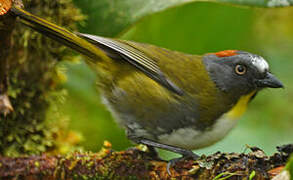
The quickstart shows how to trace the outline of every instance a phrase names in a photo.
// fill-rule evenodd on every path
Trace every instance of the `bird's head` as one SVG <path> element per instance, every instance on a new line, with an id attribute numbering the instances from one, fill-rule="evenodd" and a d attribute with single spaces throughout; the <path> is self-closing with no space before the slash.
<path id="1" fill-rule="evenodd" d="M 272 74 L 269 69 L 269 65 L 265 59 L 261 56 L 242 51 L 232 50 L 220 51 L 222 52 L 208 54 L 204 55 L 203 59 L 207 70 L 211 78 L 220 90 L 226 92 L 241 96 L 250 93 L 254 91 L 258 91 L 264 88 L 282 88 L 283 84 Z"/>

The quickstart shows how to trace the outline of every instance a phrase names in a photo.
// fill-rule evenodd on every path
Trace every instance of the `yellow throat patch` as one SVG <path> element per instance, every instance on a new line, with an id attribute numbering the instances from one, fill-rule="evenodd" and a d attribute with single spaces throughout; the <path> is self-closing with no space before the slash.
<path id="1" fill-rule="evenodd" d="M 226 113 L 228 114 L 226 114 L 229 119 L 234 120 L 235 120 L 241 117 L 246 110 L 247 108 L 248 103 L 251 98 L 255 93 L 257 91 L 254 91 L 250 93 L 239 98 L 238 102 L 237 102 L 231 110 Z"/>

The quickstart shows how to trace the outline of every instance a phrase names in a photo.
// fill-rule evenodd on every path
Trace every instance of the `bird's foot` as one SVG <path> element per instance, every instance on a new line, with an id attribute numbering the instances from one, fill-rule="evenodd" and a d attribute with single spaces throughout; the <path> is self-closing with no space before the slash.
<path id="1" fill-rule="evenodd" d="M 189 159 L 198 160 L 200 156 L 199 156 L 191 151 L 187 150 L 182 154 L 182 157 L 176 158 L 169 160 L 168 164 L 167 162 L 167 166 L 166 168 L 169 175 L 171 176 L 171 173 L 170 168 L 171 168 L 176 165 L 177 162 L 182 161 Z"/>
<path id="2" fill-rule="evenodd" d="M 183 156 L 180 158 L 176 158 L 172 160 L 171 159 L 167 165 L 167 171 L 169 175 L 171 175 L 170 170 L 170 168 L 174 166 L 177 162 L 182 160 L 191 159 L 195 160 L 199 159 L 199 156 L 191 151 L 186 149 L 170 145 L 160 143 L 153 140 L 148 139 L 144 138 L 135 137 L 134 139 L 133 137 L 133 141 L 139 144 L 143 144 L 150 148 L 150 151 L 154 152 L 156 150 L 153 148 L 158 148 L 162 149 L 176 153 L 180 154 Z"/>

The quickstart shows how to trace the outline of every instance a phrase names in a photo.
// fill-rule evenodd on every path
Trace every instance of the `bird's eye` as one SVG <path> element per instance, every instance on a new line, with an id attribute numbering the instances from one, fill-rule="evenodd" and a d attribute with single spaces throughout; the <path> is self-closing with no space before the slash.
<path id="1" fill-rule="evenodd" d="M 247 71 L 247 70 L 246 66 L 239 64 L 235 66 L 235 72 L 239 75 L 244 75 Z"/>

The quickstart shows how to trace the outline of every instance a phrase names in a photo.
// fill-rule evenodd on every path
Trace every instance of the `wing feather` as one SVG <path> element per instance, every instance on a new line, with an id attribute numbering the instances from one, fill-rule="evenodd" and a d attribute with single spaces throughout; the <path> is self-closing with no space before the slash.
<path id="1" fill-rule="evenodd" d="M 118 41 L 113 39 L 96 36 L 88 34 L 84 34 L 78 33 L 79 36 L 84 38 L 90 42 L 96 45 L 102 45 L 106 47 L 111 49 L 113 54 L 113 51 L 125 60 L 131 64 L 156 81 L 171 91 L 179 95 L 183 95 L 183 91 L 173 83 L 164 75 L 155 61 L 142 52 L 131 46 Z"/>

